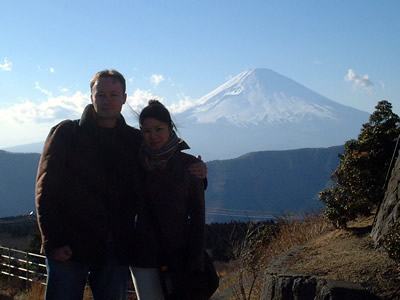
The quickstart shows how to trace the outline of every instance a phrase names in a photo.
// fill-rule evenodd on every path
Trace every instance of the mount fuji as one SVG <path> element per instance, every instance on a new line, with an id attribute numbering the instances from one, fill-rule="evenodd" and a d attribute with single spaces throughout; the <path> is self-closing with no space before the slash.
<path id="1" fill-rule="evenodd" d="M 174 116 L 180 134 L 191 147 L 190 153 L 201 154 L 204 160 L 229 159 L 251 152 L 270 150 L 285 150 L 303 148 L 315 148 L 342 145 L 349 139 L 356 138 L 363 124 L 368 121 L 369 113 L 346 106 L 333 101 L 292 80 L 269 69 L 251 69 L 244 71 L 198 100 L 194 106 Z"/>

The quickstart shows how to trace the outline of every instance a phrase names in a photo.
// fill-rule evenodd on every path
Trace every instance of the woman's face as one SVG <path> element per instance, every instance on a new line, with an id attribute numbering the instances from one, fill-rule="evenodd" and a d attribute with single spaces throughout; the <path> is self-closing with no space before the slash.
<path id="1" fill-rule="evenodd" d="M 154 118 L 146 118 L 143 122 L 141 129 L 146 145 L 152 149 L 158 149 L 162 147 L 162 146 L 166 144 L 169 138 L 171 131 L 167 123 L 161 121 Z"/>

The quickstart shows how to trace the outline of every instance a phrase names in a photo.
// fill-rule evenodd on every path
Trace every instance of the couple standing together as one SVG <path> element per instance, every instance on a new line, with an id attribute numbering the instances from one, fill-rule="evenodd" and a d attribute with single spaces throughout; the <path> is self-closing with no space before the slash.
<path id="1" fill-rule="evenodd" d="M 207 169 L 204 163 L 196 158 L 180 151 L 188 148 L 187 144 L 176 136 L 174 124 L 167 109 L 158 101 L 152 99 L 139 115 L 140 130 L 128 126 L 120 112 L 127 98 L 125 78 L 116 70 L 105 70 L 97 73 L 91 80 L 91 103 L 85 109 L 80 120 L 65 120 L 52 128 L 46 140 L 38 168 L 35 199 L 39 226 L 42 238 L 42 250 L 46 254 L 47 276 L 46 300 L 82 299 L 85 286 L 88 279 L 95 300 L 113 300 L 126 299 L 128 275 L 130 269 L 138 298 L 143 300 L 172 299 L 205 299 L 193 291 L 198 287 L 204 266 L 205 252 L 205 212 L 204 193 Z M 160 275 L 160 270 L 172 265 L 185 269 L 187 285 L 174 291 L 174 295 L 167 297 Z"/>

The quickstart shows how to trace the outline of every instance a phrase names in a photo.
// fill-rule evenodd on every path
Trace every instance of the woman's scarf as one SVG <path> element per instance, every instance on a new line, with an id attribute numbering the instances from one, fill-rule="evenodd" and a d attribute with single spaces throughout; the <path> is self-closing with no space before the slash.
<path id="1" fill-rule="evenodd" d="M 162 148 L 157 149 L 153 149 L 147 146 L 145 142 L 142 143 L 141 148 L 142 155 L 144 156 L 144 161 L 145 165 L 149 170 L 153 171 L 155 170 L 160 171 L 164 168 L 168 161 L 174 154 L 178 149 L 180 141 L 175 132 L 176 131 L 172 131 L 166 144 L 161 147 Z"/>

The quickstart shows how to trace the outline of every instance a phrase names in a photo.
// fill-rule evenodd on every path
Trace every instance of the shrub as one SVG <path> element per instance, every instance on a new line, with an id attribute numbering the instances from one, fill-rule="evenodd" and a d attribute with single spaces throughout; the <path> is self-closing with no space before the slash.
<path id="1" fill-rule="evenodd" d="M 344 154 L 339 154 L 340 162 L 338 167 L 333 173 L 331 177 L 333 184 L 331 188 L 323 190 L 319 195 L 319 200 L 323 201 L 326 205 L 326 210 L 325 215 L 337 227 L 346 227 L 346 223 L 361 215 L 366 216 L 382 201 L 384 194 L 383 188 L 390 164 L 395 145 L 400 133 L 400 129 L 398 125 L 400 121 L 400 117 L 392 112 L 392 105 L 384 99 L 377 104 L 375 112 L 370 115 L 369 122 L 362 125 L 362 129 L 357 140 L 350 140 L 345 143 Z"/>
<path id="2" fill-rule="evenodd" d="M 398 220 L 393 224 L 391 225 L 387 234 L 385 237 L 384 242 L 384 246 L 388 252 L 389 256 L 390 257 L 395 260 L 399 265 L 400 263 L 400 220 Z"/>

